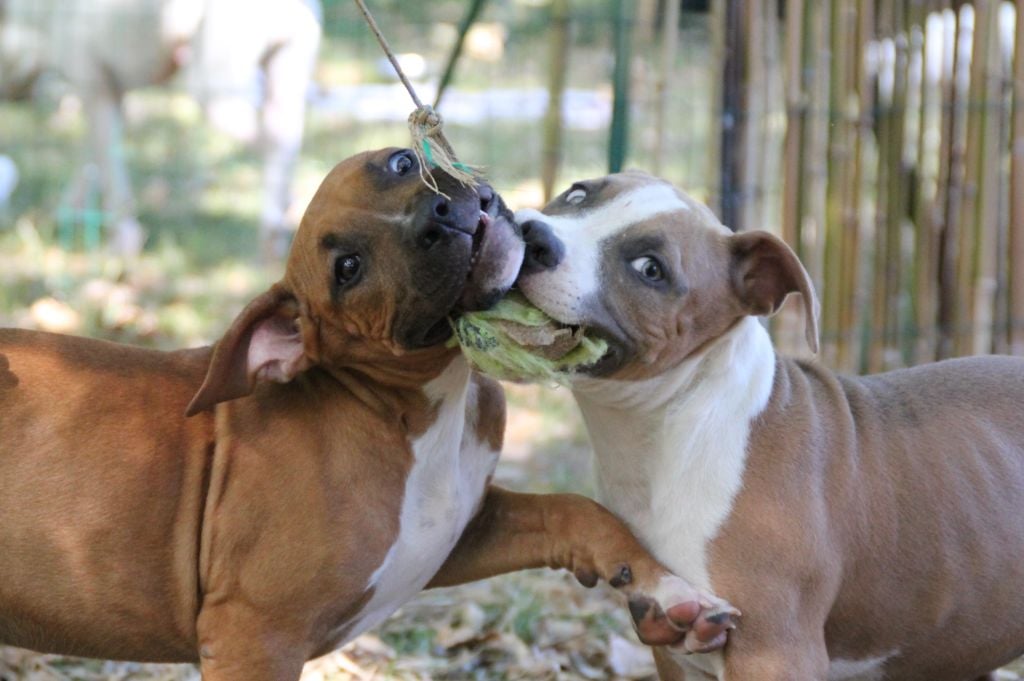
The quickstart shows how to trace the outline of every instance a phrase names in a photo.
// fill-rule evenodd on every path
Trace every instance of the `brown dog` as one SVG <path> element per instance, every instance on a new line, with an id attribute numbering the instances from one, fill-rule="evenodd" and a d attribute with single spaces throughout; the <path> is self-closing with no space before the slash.
<path id="1" fill-rule="evenodd" d="M 588 325 L 607 337 L 612 349 L 590 376 L 577 378 L 573 387 L 594 445 L 602 498 L 667 566 L 699 587 L 716 590 L 743 610 L 746 619 L 723 652 L 677 659 L 665 651 L 656 652 L 662 677 L 692 679 L 965 681 L 985 674 L 1024 652 L 1024 359 L 999 357 L 961 359 L 864 378 L 837 377 L 816 364 L 778 356 L 756 316 L 775 312 L 789 293 L 801 293 L 809 345 L 817 347 L 814 293 L 805 270 L 787 245 L 766 232 L 730 233 L 708 209 L 663 182 L 639 172 L 578 183 L 543 210 L 517 213 L 524 233 L 545 232 L 548 268 L 524 271 L 518 285 L 534 303 L 564 323 Z"/>
<path id="2" fill-rule="evenodd" d="M 583 497 L 524 495 L 487 487 L 503 440 L 504 400 L 497 383 L 473 375 L 458 351 L 446 345 L 452 311 L 486 304 L 512 285 L 524 246 L 493 190 L 465 188 L 434 172 L 447 197 L 433 194 L 420 180 L 415 158 L 408 150 L 387 149 L 354 157 L 338 165 L 324 181 L 302 221 L 283 280 L 248 305 L 215 348 L 163 353 L 90 340 L 17 330 L 0 330 L 0 642 L 51 652 L 146 661 L 200 661 L 205 681 L 294 680 L 305 662 L 375 625 L 424 586 L 454 584 L 521 568 L 545 566 L 570 568 L 585 584 L 604 578 L 628 593 L 641 639 L 654 644 L 681 642 L 690 650 L 720 646 L 729 622 L 726 606 L 667 573 L 607 511 Z"/>

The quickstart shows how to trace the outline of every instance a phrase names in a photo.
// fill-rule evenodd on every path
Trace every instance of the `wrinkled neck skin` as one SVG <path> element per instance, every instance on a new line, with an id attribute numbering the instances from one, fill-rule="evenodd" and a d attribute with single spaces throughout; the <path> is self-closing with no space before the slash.
<path id="1" fill-rule="evenodd" d="M 466 364 L 458 347 L 448 348 L 443 345 L 409 352 L 396 356 L 392 355 L 385 358 L 374 358 L 337 365 L 329 365 L 320 367 L 338 382 L 356 399 L 372 411 L 382 416 L 396 413 L 407 414 L 422 409 L 426 387 L 456 363 Z M 416 423 L 409 423 L 409 427 L 414 432 L 419 430 Z M 468 367 L 465 373 L 465 384 L 469 379 Z"/>
<path id="2" fill-rule="evenodd" d="M 663 414 L 680 410 L 688 399 L 699 391 L 721 390 L 726 384 L 740 382 L 744 392 L 754 388 L 750 381 L 759 378 L 759 384 L 767 379 L 769 386 L 774 376 L 775 352 L 768 333 L 756 318 L 747 316 L 741 319 L 718 338 L 702 346 L 675 367 L 653 378 L 636 381 L 597 378 L 580 375 L 573 378 L 572 390 L 579 401 L 595 407 L 638 414 Z M 715 394 L 717 402 L 730 399 L 728 395 Z"/>
<path id="3" fill-rule="evenodd" d="M 573 391 L 582 412 L 595 451 L 598 488 L 603 502 L 624 519 L 653 552 L 672 570 L 703 588 L 712 587 L 703 555 L 706 543 L 715 537 L 741 485 L 751 421 L 764 409 L 771 393 L 775 369 L 775 354 L 768 334 L 755 317 L 747 317 L 675 367 L 652 379 L 633 381 L 580 377 L 573 380 Z"/>
<path id="4" fill-rule="evenodd" d="M 426 386 L 462 356 L 458 345 L 443 341 L 429 347 L 414 349 L 403 349 L 392 336 L 391 326 L 378 329 L 350 329 L 315 311 L 314 306 L 304 299 L 299 323 L 307 356 L 314 366 L 331 376 L 359 401 L 379 415 L 406 411 L 410 402 L 420 402 Z"/>

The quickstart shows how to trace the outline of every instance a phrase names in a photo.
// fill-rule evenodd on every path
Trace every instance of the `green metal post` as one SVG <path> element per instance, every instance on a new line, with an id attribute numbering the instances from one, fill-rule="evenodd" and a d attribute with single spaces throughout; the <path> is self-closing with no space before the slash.
<path id="1" fill-rule="evenodd" d="M 453 77 L 455 68 L 462 52 L 466 36 L 481 11 L 486 4 L 487 0 L 473 0 L 460 24 L 456 41 L 450 54 L 441 78 L 433 106 L 434 110 L 438 108 L 442 98 Z"/>
<path id="2" fill-rule="evenodd" d="M 551 0 L 551 52 L 548 88 L 549 98 L 543 126 L 541 180 L 545 204 L 551 200 L 562 156 L 563 134 L 562 105 L 567 76 L 571 29 L 569 0 Z"/>
<path id="3" fill-rule="evenodd" d="M 615 59 L 613 79 L 613 103 L 609 147 L 609 172 L 619 172 L 622 168 L 628 152 L 628 119 L 631 40 L 633 17 L 633 0 L 612 0 L 615 19 Z"/>

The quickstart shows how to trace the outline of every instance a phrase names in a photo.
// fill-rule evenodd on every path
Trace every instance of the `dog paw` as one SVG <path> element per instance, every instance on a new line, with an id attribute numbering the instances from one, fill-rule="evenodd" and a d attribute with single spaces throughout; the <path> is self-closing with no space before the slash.
<path id="1" fill-rule="evenodd" d="M 725 601 L 713 595 L 700 592 L 684 580 L 672 575 L 663 575 L 651 591 L 635 589 L 628 593 L 629 608 L 637 634 L 643 643 L 654 646 L 669 645 L 690 653 L 714 651 L 724 646 L 728 638 L 728 631 L 734 628 L 741 613 Z"/>
<path id="2" fill-rule="evenodd" d="M 716 598 L 712 600 L 705 600 L 700 612 L 693 622 L 682 641 L 673 645 L 690 653 L 703 653 L 715 651 L 724 647 L 728 639 L 728 632 L 736 627 L 741 614 L 739 610 L 722 600 Z"/>

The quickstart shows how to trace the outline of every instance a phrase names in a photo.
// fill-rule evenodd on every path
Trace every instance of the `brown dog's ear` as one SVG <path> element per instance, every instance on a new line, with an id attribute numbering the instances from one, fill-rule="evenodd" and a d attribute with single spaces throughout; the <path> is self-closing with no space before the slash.
<path id="1" fill-rule="evenodd" d="M 305 353 L 301 332 L 298 327 L 298 305 L 293 295 L 280 284 L 275 285 L 248 304 L 215 347 L 205 380 L 186 410 L 186 417 L 210 408 L 218 403 L 250 394 L 257 381 L 264 380 L 287 382 L 312 365 Z"/>
<path id="2" fill-rule="evenodd" d="M 798 292 L 803 300 L 805 320 L 805 337 L 812 352 L 817 353 L 819 348 L 817 322 L 818 304 L 809 275 L 791 248 L 783 241 L 770 233 L 762 231 L 748 231 L 729 237 L 732 257 L 731 272 L 733 287 L 741 301 L 750 313 L 756 315 L 771 315 L 778 311 L 789 293 Z"/>

